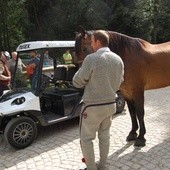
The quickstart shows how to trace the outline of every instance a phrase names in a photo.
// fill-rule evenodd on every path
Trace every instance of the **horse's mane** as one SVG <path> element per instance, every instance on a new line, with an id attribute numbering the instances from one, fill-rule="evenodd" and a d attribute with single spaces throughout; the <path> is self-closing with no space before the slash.
<path id="1" fill-rule="evenodd" d="M 112 49 L 115 53 L 120 54 L 125 51 L 125 49 L 129 50 L 130 51 L 132 50 L 138 53 L 142 50 L 142 45 L 144 45 L 145 41 L 139 38 L 135 38 L 119 33 L 111 31 L 107 31 L 108 34 L 110 39 L 108 40 L 110 41 L 109 45 L 110 49 Z"/>
<path id="2" fill-rule="evenodd" d="M 134 53 L 138 54 L 142 51 L 143 45 L 144 47 L 147 43 L 147 42 L 139 38 L 136 38 L 128 36 L 127 35 L 112 31 L 106 31 L 109 36 L 109 47 L 111 50 L 119 55 L 122 55 L 127 49 L 130 52 L 136 52 Z M 75 50 L 76 53 L 79 53 L 81 48 L 81 41 L 83 37 L 80 33 L 76 35 Z M 93 35 L 94 30 L 89 30 L 85 32 L 88 37 L 91 37 L 92 33 Z"/>
<path id="3" fill-rule="evenodd" d="M 78 57 L 79 55 L 79 54 L 81 51 L 81 41 L 82 37 L 80 33 L 76 33 L 75 44 L 75 53 Z"/>

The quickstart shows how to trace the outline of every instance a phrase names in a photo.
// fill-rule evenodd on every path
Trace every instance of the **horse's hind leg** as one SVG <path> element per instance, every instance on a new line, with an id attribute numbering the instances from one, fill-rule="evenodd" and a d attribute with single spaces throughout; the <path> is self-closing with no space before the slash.
<path id="1" fill-rule="evenodd" d="M 139 93 L 141 94 L 138 93 L 137 97 L 136 95 L 134 99 L 134 104 L 137 118 L 139 122 L 139 136 L 138 136 L 134 145 L 137 146 L 145 146 L 146 138 L 145 140 L 144 136 L 146 132 L 144 120 L 144 92 Z"/>
<path id="2" fill-rule="evenodd" d="M 137 139 L 137 133 L 136 132 L 138 128 L 138 125 L 136 115 L 135 108 L 133 100 L 126 99 L 128 100 L 126 100 L 128 107 L 132 123 L 132 129 L 126 139 L 128 141 L 132 141 Z"/>

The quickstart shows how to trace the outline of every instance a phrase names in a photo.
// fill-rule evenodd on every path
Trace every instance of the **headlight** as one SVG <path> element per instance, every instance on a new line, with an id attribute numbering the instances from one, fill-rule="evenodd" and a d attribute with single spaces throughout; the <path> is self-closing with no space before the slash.
<path id="1" fill-rule="evenodd" d="M 19 98 L 17 98 L 10 104 L 13 105 L 19 105 L 25 102 L 25 98 L 23 97 Z"/>

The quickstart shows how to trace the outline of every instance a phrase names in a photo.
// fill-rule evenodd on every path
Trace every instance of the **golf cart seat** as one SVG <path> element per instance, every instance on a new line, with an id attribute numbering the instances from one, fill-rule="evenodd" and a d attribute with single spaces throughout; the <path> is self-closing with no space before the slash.
<path id="1" fill-rule="evenodd" d="M 65 81 L 66 79 L 67 72 L 67 68 L 65 67 L 56 67 L 54 73 L 54 79 L 53 77 L 54 82 L 61 81 Z"/>
<path id="2" fill-rule="evenodd" d="M 72 82 L 73 77 L 77 71 L 78 70 L 77 67 L 68 67 L 67 70 L 66 81 L 71 82 Z"/>

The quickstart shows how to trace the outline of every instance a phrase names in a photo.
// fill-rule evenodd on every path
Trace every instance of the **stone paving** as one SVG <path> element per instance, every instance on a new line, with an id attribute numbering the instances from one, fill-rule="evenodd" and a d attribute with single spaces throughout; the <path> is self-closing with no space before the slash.
<path id="1" fill-rule="evenodd" d="M 170 87 L 161 89 L 148 91 L 145 94 L 145 110 L 146 136 L 146 147 L 134 147 L 133 142 L 127 143 L 125 140 L 131 128 L 131 123 L 129 114 L 127 109 L 127 107 L 123 113 L 114 116 L 111 131 L 111 145 L 107 165 L 109 170 L 170 170 L 170 105 L 169 107 L 170 100 Z M 17 150 L 6 144 L 2 136 L 0 136 L 0 170 L 77 170 L 80 168 L 84 168 L 85 166 L 81 161 L 82 156 L 79 144 L 78 118 L 70 121 L 47 127 L 39 127 L 39 132 L 37 138 L 31 146 L 21 150 Z M 96 161 L 97 162 L 99 158 L 98 149 L 98 141 L 97 138 L 94 142 Z"/>

